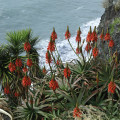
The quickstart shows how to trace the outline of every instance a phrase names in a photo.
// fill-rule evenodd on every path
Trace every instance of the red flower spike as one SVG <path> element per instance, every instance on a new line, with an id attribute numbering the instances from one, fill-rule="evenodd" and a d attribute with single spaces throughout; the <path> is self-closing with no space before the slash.
<path id="1" fill-rule="evenodd" d="M 80 33 L 81 35 L 80 26 L 78 32 L 77 30 L 76 42 L 81 42 L 81 40 Z"/>
<path id="2" fill-rule="evenodd" d="M 107 41 L 111 40 L 109 39 L 111 38 L 109 33 L 106 33 L 105 37 L 103 38 Z"/>
<path id="3" fill-rule="evenodd" d="M 10 72 L 14 72 L 16 69 L 16 67 L 14 63 L 10 62 L 8 67 L 10 71 Z"/>
<path id="4" fill-rule="evenodd" d="M 9 93 L 10 95 L 10 90 L 9 86 L 6 86 L 4 89 L 4 93 L 8 95 Z"/>
<path id="5" fill-rule="evenodd" d="M 57 39 L 57 35 L 55 31 L 55 28 L 53 28 L 53 33 L 52 31 L 51 35 L 52 40 L 56 41 L 54 40 Z"/>
<path id="6" fill-rule="evenodd" d="M 45 75 L 47 72 L 45 66 L 44 66 L 43 70 L 42 70 Z"/>
<path id="7" fill-rule="evenodd" d="M 27 67 L 25 67 L 22 69 L 24 73 L 28 72 L 28 71 Z"/>
<path id="8" fill-rule="evenodd" d="M 71 73 L 70 69 L 67 67 L 66 67 L 63 72 L 64 72 L 64 74 L 65 78 L 69 78 Z"/>
<path id="9" fill-rule="evenodd" d="M 104 36 L 104 31 L 102 29 L 102 32 L 100 36 L 100 38 L 103 42 Z"/>
<path id="10" fill-rule="evenodd" d="M 75 107 L 73 111 L 73 116 L 74 118 L 79 117 L 80 118 L 82 114 L 82 113 L 78 107 Z"/>
<path id="11" fill-rule="evenodd" d="M 49 42 L 47 50 L 49 50 L 51 52 L 55 51 L 55 42 L 51 40 L 53 39 L 51 38 L 50 37 L 50 42 Z"/>
<path id="12" fill-rule="evenodd" d="M 25 42 L 24 45 L 24 50 L 28 52 L 30 51 L 31 47 L 30 43 L 29 42 Z"/>
<path id="13" fill-rule="evenodd" d="M 69 31 L 69 27 L 67 25 L 67 29 L 65 35 L 65 39 L 70 39 L 71 35 Z"/>
<path id="14" fill-rule="evenodd" d="M 98 37 L 97 36 L 96 32 L 93 32 L 91 36 L 91 41 L 93 42 L 97 42 Z"/>
<path id="15" fill-rule="evenodd" d="M 109 41 L 111 39 L 110 35 L 108 31 L 108 30 L 107 28 L 107 32 L 104 38 L 106 40 L 104 41 Z"/>
<path id="16" fill-rule="evenodd" d="M 100 37 L 100 38 L 103 42 L 104 36 L 104 34 L 101 34 Z"/>
<path id="17" fill-rule="evenodd" d="M 32 60 L 28 58 L 27 62 L 27 66 L 30 67 L 33 65 Z"/>
<path id="18" fill-rule="evenodd" d="M 87 36 L 86 41 L 87 42 L 91 42 L 92 36 L 92 32 L 91 27 L 90 25 L 90 29 Z"/>
<path id="19" fill-rule="evenodd" d="M 88 42 L 85 48 L 85 49 L 87 52 L 87 53 L 91 50 L 91 46 L 89 42 Z"/>
<path id="20" fill-rule="evenodd" d="M 60 65 L 60 61 L 58 59 L 57 61 L 57 65 Z"/>
<path id="21" fill-rule="evenodd" d="M 52 79 L 49 83 L 49 87 L 54 91 L 58 88 L 59 88 L 58 82 L 56 80 Z"/>
<path id="22" fill-rule="evenodd" d="M 116 85 L 112 80 L 108 85 L 108 92 L 114 94 L 115 93 Z"/>
<path id="23" fill-rule="evenodd" d="M 22 80 L 22 83 L 23 87 L 26 87 L 31 85 L 31 81 L 29 77 L 28 76 L 24 76 Z"/>
<path id="24" fill-rule="evenodd" d="M 81 42 L 81 38 L 80 35 L 77 35 L 76 38 L 76 42 Z"/>
<path id="25" fill-rule="evenodd" d="M 94 30 L 91 36 L 91 41 L 93 42 L 97 42 L 98 36 L 97 38 L 96 27 L 95 25 Z"/>
<path id="26" fill-rule="evenodd" d="M 21 67 L 22 66 L 22 62 L 21 59 L 17 58 L 15 62 L 15 63 L 17 67 Z"/>
<path id="27" fill-rule="evenodd" d="M 80 35 L 81 33 L 80 26 L 78 32 L 77 30 L 77 35 Z"/>
<path id="28" fill-rule="evenodd" d="M 46 54 L 46 63 L 50 64 L 52 61 L 52 59 L 49 51 L 47 51 Z"/>
<path id="29" fill-rule="evenodd" d="M 94 58 L 96 58 L 98 55 L 99 51 L 96 47 L 94 48 L 93 49 L 92 53 Z"/>
<path id="30" fill-rule="evenodd" d="M 80 48 L 78 46 L 76 49 L 76 54 L 80 54 Z"/>
<path id="31" fill-rule="evenodd" d="M 114 41 L 112 40 L 111 40 L 110 39 L 108 47 L 109 46 L 111 49 L 114 45 Z"/>
<path id="32" fill-rule="evenodd" d="M 15 92 L 14 95 L 15 97 L 19 97 L 19 93 L 17 92 Z"/>

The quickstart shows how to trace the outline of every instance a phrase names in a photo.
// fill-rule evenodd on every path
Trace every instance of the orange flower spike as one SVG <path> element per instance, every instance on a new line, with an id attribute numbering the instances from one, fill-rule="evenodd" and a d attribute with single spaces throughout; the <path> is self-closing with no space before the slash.
<path id="1" fill-rule="evenodd" d="M 76 54 L 80 54 L 80 48 L 78 46 L 76 49 Z"/>
<path id="2" fill-rule="evenodd" d="M 104 41 L 109 41 L 111 38 L 108 30 L 107 28 L 107 32 L 104 38 L 106 40 Z"/>
<path id="3" fill-rule="evenodd" d="M 50 64 L 52 61 L 52 59 L 49 51 L 47 49 L 46 56 L 46 63 Z"/>
<path id="4" fill-rule="evenodd" d="M 108 92 L 114 94 L 115 93 L 116 85 L 113 81 L 109 81 L 111 82 L 108 84 Z"/>
<path id="5" fill-rule="evenodd" d="M 53 32 L 51 33 L 51 37 L 54 42 L 56 38 L 57 40 L 57 35 L 55 31 L 55 28 L 53 26 Z"/>
<path id="6" fill-rule="evenodd" d="M 81 42 L 81 36 L 80 38 L 81 31 L 79 26 L 79 30 L 77 31 L 76 42 Z"/>
<path id="7" fill-rule="evenodd" d="M 25 42 L 24 45 L 24 50 L 28 52 L 30 51 L 31 47 L 30 43 L 29 42 Z"/>
<path id="8" fill-rule="evenodd" d="M 44 67 L 42 71 L 43 71 L 43 74 L 46 74 L 47 72 L 45 66 Z"/>
<path id="9" fill-rule="evenodd" d="M 100 38 L 103 42 L 104 36 L 104 30 L 102 28 L 102 32 L 100 36 Z"/>
<path id="10" fill-rule="evenodd" d="M 55 43 L 52 39 L 52 37 L 50 37 L 50 42 L 49 42 L 47 50 L 49 50 L 51 52 L 55 51 Z"/>
<path id="11" fill-rule="evenodd" d="M 21 70 L 25 73 L 28 72 L 28 71 L 27 67 L 25 67 Z"/>
<path id="12" fill-rule="evenodd" d="M 81 31 L 80 26 L 77 32 L 77 35 L 80 35 L 81 33 Z"/>
<path id="13" fill-rule="evenodd" d="M 57 63 L 57 65 L 60 65 L 60 62 L 58 58 Z"/>
<path id="14" fill-rule="evenodd" d="M 111 49 L 114 45 L 114 41 L 112 39 L 109 41 L 109 45 L 108 45 Z"/>
<path id="15" fill-rule="evenodd" d="M 22 80 L 22 86 L 25 87 L 32 85 L 31 84 L 31 80 L 28 76 L 24 76 Z"/>
<path id="16" fill-rule="evenodd" d="M 15 62 L 15 63 L 17 67 L 21 67 L 22 66 L 22 62 L 20 58 L 17 58 Z"/>
<path id="17" fill-rule="evenodd" d="M 70 39 L 71 35 L 69 31 L 69 27 L 67 25 L 67 29 L 65 33 L 65 39 Z"/>
<path id="18" fill-rule="evenodd" d="M 50 82 L 49 83 L 49 87 L 54 91 L 58 88 L 59 88 L 58 82 L 55 80 L 55 76 L 54 74 Z"/>
<path id="19" fill-rule="evenodd" d="M 10 90 L 9 86 L 5 86 L 4 91 L 4 93 L 8 95 L 9 93 L 10 95 Z"/>
<path id="20" fill-rule="evenodd" d="M 94 47 L 92 53 L 94 58 L 96 58 L 98 55 L 99 51 L 97 47 Z"/>
<path id="21" fill-rule="evenodd" d="M 95 25 L 94 30 L 91 36 L 91 41 L 93 42 L 97 42 L 98 36 L 97 38 L 96 27 Z"/>
<path id="22" fill-rule="evenodd" d="M 87 36 L 86 41 L 87 42 L 91 42 L 91 38 L 92 32 L 91 27 L 90 25 L 90 29 Z"/>
<path id="23" fill-rule="evenodd" d="M 88 52 L 86 53 L 90 52 L 91 48 L 91 46 L 89 42 L 88 42 L 85 48 L 85 50 Z"/>
<path id="24" fill-rule="evenodd" d="M 64 76 L 65 78 L 69 78 L 71 74 L 71 72 L 68 66 L 68 65 L 67 63 L 66 67 L 63 72 L 64 72 Z"/>
<path id="25" fill-rule="evenodd" d="M 30 67 L 33 65 L 32 60 L 28 58 L 27 61 L 27 66 Z"/>
<path id="26" fill-rule="evenodd" d="M 16 91 L 14 94 L 15 97 L 19 97 L 19 93 Z"/>
<path id="27" fill-rule="evenodd" d="M 82 113 L 78 107 L 75 107 L 73 111 L 73 117 L 76 118 L 76 117 L 81 118 Z"/>
<path id="28" fill-rule="evenodd" d="M 14 72 L 16 69 L 16 67 L 14 63 L 10 62 L 8 66 L 8 67 L 10 71 L 10 72 Z"/>

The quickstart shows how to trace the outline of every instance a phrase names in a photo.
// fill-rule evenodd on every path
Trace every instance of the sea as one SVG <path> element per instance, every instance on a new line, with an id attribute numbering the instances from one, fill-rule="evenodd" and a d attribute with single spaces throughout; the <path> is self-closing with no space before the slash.
<path id="1" fill-rule="evenodd" d="M 45 64 L 46 66 L 45 59 L 45 54 L 47 50 L 47 46 L 50 39 L 50 36 L 54 26 L 58 37 L 56 41 L 56 45 L 59 53 L 63 62 L 67 61 L 71 61 L 72 59 L 76 59 L 77 57 L 72 50 L 67 40 L 65 40 L 65 32 L 67 28 L 67 24 L 68 25 L 70 30 L 71 36 L 70 41 L 74 49 L 76 49 L 77 45 L 76 41 L 75 40 L 76 34 L 79 27 L 81 28 L 82 33 L 81 35 L 82 39 L 85 39 L 87 34 L 89 30 L 89 28 L 91 25 L 93 30 L 94 26 L 98 26 L 102 15 L 104 11 L 104 9 L 102 6 L 102 0 L 0 0 L 0 45 L 5 44 L 7 44 L 6 37 L 6 33 L 8 32 L 25 29 L 30 28 L 31 28 L 33 32 L 33 36 L 39 36 L 39 41 L 35 47 L 36 47 L 40 56 L 40 64 L 41 66 Z"/>

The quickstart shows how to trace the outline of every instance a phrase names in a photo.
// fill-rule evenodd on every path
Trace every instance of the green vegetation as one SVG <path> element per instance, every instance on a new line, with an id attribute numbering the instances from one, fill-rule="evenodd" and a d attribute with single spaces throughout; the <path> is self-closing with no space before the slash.
<path id="1" fill-rule="evenodd" d="M 113 22 L 112 23 L 111 25 L 110 23 L 110 34 L 112 35 L 114 33 L 115 27 L 116 25 L 120 25 L 120 18 L 115 18 Z M 118 31 L 120 31 L 120 27 L 119 26 Z"/>
<path id="2" fill-rule="evenodd" d="M 0 95 L 0 105 L 1 109 L 7 112 L 9 114 L 3 113 L 11 117 L 12 116 L 14 120 L 120 120 L 120 110 L 119 106 L 120 102 L 120 61 L 118 59 L 117 49 L 115 53 L 110 52 L 114 46 L 113 40 L 110 40 L 110 36 L 108 30 L 105 36 L 102 34 L 101 38 L 103 43 L 108 45 L 109 53 L 109 58 L 101 59 L 99 49 L 97 46 L 97 42 L 98 38 L 96 31 L 96 26 L 93 32 L 90 27 L 86 40 L 87 44 L 84 51 L 83 47 L 85 43 L 84 39 L 82 42 L 80 35 L 81 35 L 80 27 L 77 33 L 76 41 L 77 43 L 77 48 L 75 52 L 70 41 L 71 34 L 68 26 L 66 31 L 65 36 L 75 53 L 79 58 L 70 62 L 63 63 L 56 48 L 56 43 L 57 35 L 54 28 L 51 35 L 46 54 L 46 61 L 50 67 L 46 71 L 46 68 L 41 69 L 39 65 L 39 55 L 35 47 L 35 43 L 38 41 L 38 37 L 32 37 L 30 29 L 21 31 L 7 33 L 8 45 L 2 46 L 0 48 L 0 79 L 2 87 L 2 91 L 3 95 Z M 9 108 L 8 110 L 3 106 L 4 104 Z"/>

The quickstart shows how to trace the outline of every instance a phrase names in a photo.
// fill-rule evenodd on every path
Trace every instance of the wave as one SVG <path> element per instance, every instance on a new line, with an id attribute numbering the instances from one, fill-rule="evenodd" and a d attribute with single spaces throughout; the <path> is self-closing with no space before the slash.
<path id="1" fill-rule="evenodd" d="M 70 61 L 74 59 L 77 59 L 77 57 L 73 50 L 71 48 L 67 40 L 62 40 L 62 41 L 59 39 L 57 39 L 57 44 L 56 42 L 57 49 L 63 62 L 68 61 Z M 82 33 L 81 36 L 82 40 L 86 39 L 86 36 L 89 30 L 90 26 L 91 26 L 93 30 L 95 25 L 96 27 L 98 26 L 100 22 L 100 18 L 97 18 L 93 20 L 88 22 L 87 23 L 82 25 L 81 28 Z M 38 51 L 39 55 L 40 53 L 40 65 L 41 65 L 49 66 L 47 65 L 46 65 L 45 60 L 45 54 L 47 50 L 47 46 L 49 41 L 49 39 L 45 40 L 41 40 L 39 44 L 37 45 L 41 48 L 43 49 L 39 50 Z M 71 37 L 70 40 L 71 43 L 74 49 L 76 50 L 77 44 L 75 40 L 76 36 L 77 35 L 75 35 Z M 84 55 L 87 56 L 87 54 L 88 53 L 84 52 Z M 86 44 L 85 42 L 83 48 L 84 49 L 86 45 Z"/>

